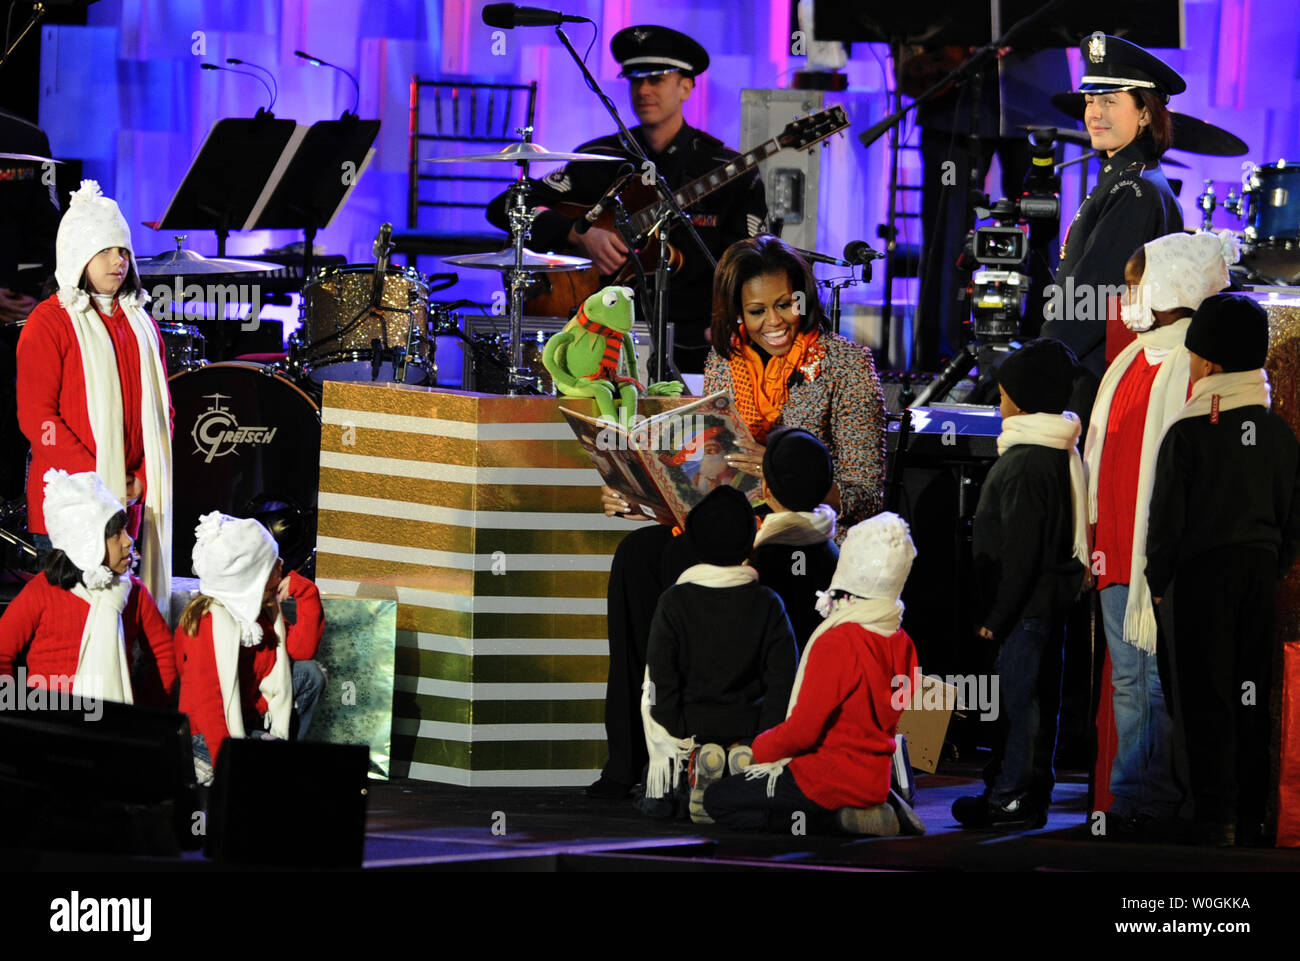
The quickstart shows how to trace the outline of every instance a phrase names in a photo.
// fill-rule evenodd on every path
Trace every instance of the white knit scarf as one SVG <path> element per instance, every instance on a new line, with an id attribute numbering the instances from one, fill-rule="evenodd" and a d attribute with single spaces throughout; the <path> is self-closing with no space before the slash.
<path id="1" fill-rule="evenodd" d="M 208 610 L 212 617 L 212 637 L 227 728 L 230 736 L 240 738 L 246 736 L 244 725 L 238 674 L 239 658 L 242 647 L 240 627 L 236 620 L 217 599 L 212 599 Z M 277 738 L 288 739 L 293 696 L 291 668 L 286 646 L 286 631 L 282 613 L 276 617 L 274 628 L 277 637 L 276 660 L 271 672 L 260 681 L 259 689 L 267 701 L 266 728 Z"/>
<path id="2" fill-rule="evenodd" d="M 139 540 L 143 560 L 141 578 L 154 599 L 170 598 L 172 498 L 172 457 L 166 373 L 158 346 L 156 329 L 141 305 L 143 297 L 129 293 L 118 300 L 135 336 L 139 354 L 141 378 L 141 416 L 146 476 L 144 514 Z M 115 496 L 124 502 L 126 487 L 122 395 L 113 343 L 87 292 L 78 288 L 60 289 L 59 299 L 70 318 L 81 353 L 89 419 L 96 446 L 96 471 Z"/>
<path id="3" fill-rule="evenodd" d="M 650 712 L 652 692 L 654 687 L 647 664 L 644 676 L 640 707 L 649 760 L 646 782 L 646 796 L 650 798 L 662 798 L 676 787 L 683 767 L 697 746 L 694 737 L 677 738 L 654 719 Z M 738 586 L 758 581 L 758 572 L 747 565 L 725 566 L 698 564 L 686 569 L 679 577 L 677 584 L 692 583 L 713 588 L 724 588 Z"/>
<path id="4" fill-rule="evenodd" d="M 776 544 L 792 546 L 807 546 L 825 542 L 834 537 L 836 529 L 836 514 L 832 508 L 823 504 L 809 512 L 782 511 L 773 513 L 764 519 L 756 534 L 754 545 L 755 549 L 765 544 Z"/>
<path id="5" fill-rule="evenodd" d="M 117 576 L 109 586 L 101 589 L 89 590 L 79 582 L 70 591 L 90 605 L 80 640 L 78 659 L 72 693 L 128 704 L 133 703 L 133 693 L 121 614 L 132 591 L 132 581 L 128 576 Z"/>
<path id="6" fill-rule="evenodd" d="M 1041 446 L 1068 451 L 1073 519 L 1073 555 L 1087 568 L 1090 564 L 1087 515 L 1087 489 L 1083 464 L 1077 446 L 1081 431 L 1081 423 L 1076 413 L 1067 411 L 1061 414 L 1041 413 L 1018 414 L 1004 419 L 997 444 L 1000 455 L 1015 446 L 1026 444 Z"/>
<path id="7" fill-rule="evenodd" d="M 902 599 L 864 598 L 848 595 L 832 601 L 827 594 L 819 592 L 818 610 L 830 612 L 813 633 L 804 649 L 792 687 L 786 714 L 787 720 L 795 708 L 814 644 L 822 634 L 841 624 L 854 623 L 875 634 L 887 637 L 899 631 L 904 611 Z M 770 798 L 774 796 L 776 781 L 792 758 L 787 757 L 773 762 L 751 763 L 745 770 L 746 779 L 768 778 L 767 793 Z"/>
<path id="8" fill-rule="evenodd" d="M 1088 476 L 1088 516 L 1091 524 L 1097 522 L 1097 486 L 1111 405 L 1119 383 L 1141 350 L 1148 363 L 1161 365 L 1153 381 L 1143 430 L 1127 600 L 1123 636 L 1124 641 L 1148 653 L 1155 652 L 1157 631 L 1150 593 L 1145 577 L 1146 560 L 1145 551 L 1147 520 L 1156 459 L 1164 427 L 1185 406 L 1190 372 L 1190 355 L 1183 343 L 1192 318 L 1184 318 L 1171 324 L 1137 334 L 1137 339 L 1123 350 L 1110 365 L 1102 378 L 1091 414 L 1084 453 Z"/>

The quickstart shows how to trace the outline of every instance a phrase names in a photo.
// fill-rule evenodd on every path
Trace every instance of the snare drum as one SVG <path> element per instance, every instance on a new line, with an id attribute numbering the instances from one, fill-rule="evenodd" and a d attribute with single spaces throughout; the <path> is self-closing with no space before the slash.
<path id="1" fill-rule="evenodd" d="M 1248 243 L 1264 247 L 1292 247 L 1300 243 L 1300 165 L 1288 165 L 1284 160 L 1275 164 L 1255 167 L 1251 173 L 1244 194 L 1248 199 L 1246 237 Z"/>
<path id="2" fill-rule="evenodd" d="M 428 284 L 422 274 L 412 268 L 388 266 L 377 310 L 371 309 L 375 266 L 371 265 L 346 265 L 320 269 L 304 287 L 302 298 L 302 327 L 293 337 L 294 365 L 315 382 L 329 381 L 396 381 L 396 364 L 406 359 L 404 383 L 417 384 L 425 382 L 429 374 Z"/>
<path id="3" fill-rule="evenodd" d="M 169 376 L 173 374 L 202 367 L 206 362 L 206 340 L 197 326 L 182 323 L 166 322 L 157 322 L 165 352 L 165 366 Z"/>
<path id="4" fill-rule="evenodd" d="M 176 374 L 168 379 L 174 411 L 174 499 L 173 556 L 177 576 L 190 576 L 195 526 L 202 515 L 214 510 L 238 517 L 257 517 L 275 536 L 287 569 L 299 569 L 310 557 L 315 544 L 321 433 L 319 408 L 303 390 L 269 366 L 240 362 L 223 362 Z"/>

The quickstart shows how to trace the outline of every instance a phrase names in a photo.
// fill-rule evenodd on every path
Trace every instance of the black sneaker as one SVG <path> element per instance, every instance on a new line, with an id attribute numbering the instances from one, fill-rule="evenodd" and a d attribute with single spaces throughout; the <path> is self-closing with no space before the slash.
<path id="1" fill-rule="evenodd" d="M 958 798 L 953 804 L 951 809 L 952 815 L 963 827 L 988 827 L 991 823 L 990 808 L 987 795 L 967 796 Z"/>
<path id="2" fill-rule="evenodd" d="M 1021 796 L 999 805 L 991 802 L 988 805 L 990 826 L 995 828 L 1016 829 L 1037 829 L 1045 826 L 1047 819 L 1046 811 L 1035 804 L 1026 796 Z"/>

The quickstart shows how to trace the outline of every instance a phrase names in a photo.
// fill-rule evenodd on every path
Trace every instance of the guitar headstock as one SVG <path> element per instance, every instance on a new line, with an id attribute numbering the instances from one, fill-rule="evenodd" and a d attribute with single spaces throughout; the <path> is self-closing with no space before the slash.
<path id="1" fill-rule="evenodd" d="M 782 148 L 799 150 L 811 147 L 835 134 L 848 128 L 850 122 L 842 106 L 835 106 L 809 116 L 796 119 L 787 124 L 776 138 Z"/>

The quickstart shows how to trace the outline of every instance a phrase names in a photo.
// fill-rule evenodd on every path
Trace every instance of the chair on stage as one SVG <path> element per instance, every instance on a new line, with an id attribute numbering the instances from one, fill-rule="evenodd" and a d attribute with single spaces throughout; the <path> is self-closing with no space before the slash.
<path id="1" fill-rule="evenodd" d="M 484 173 L 483 164 L 426 165 L 428 157 L 488 152 L 521 139 L 516 129 L 533 125 L 538 85 L 423 79 L 414 75 L 411 80 L 408 170 L 408 197 L 406 230 L 394 233 L 395 246 L 411 267 L 420 255 L 437 256 L 494 251 L 507 246 L 509 236 L 486 225 L 485 210 L 490 200 L 513 182 L 514 169 Z M 436 212 L 421 223 L 421 212 L 428 208 Z"/>

